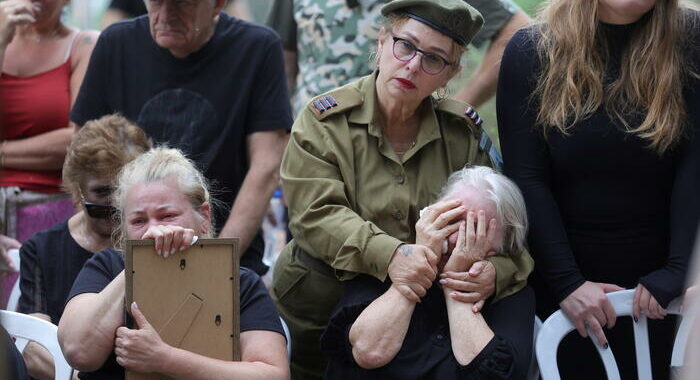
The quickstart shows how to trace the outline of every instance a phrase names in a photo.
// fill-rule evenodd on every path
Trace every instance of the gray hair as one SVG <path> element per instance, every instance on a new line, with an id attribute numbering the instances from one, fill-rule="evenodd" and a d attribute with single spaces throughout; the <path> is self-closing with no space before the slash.
<path id="1" fill-rule="evenodd" d="M 505 176 L 491 168 L 483 166 L 473 166 L 464 168 L 451 174 L 437 199 L 442 200 L 466 187 L 473 187 L 482 192 L 484 196 L 495 204 L 497 220 L 504 226 L 504 239 L 502 250 L 510 254 L 522 253 L 526 248 L 526 242 L 528 225 L 526 208 L 523 196 L 516 184 Z"/>
<path id="2" fill-rule="evenodd" d="M 174 180 L 182 193 L 188 200 L 199 217 L 203 217 L 200 210 L 205 201 L 211 205 L 212 201 L 207 181 L 192 161 L 185 157 L 181 150 L 164 147 L 157 147 L 141 155 L 123 167 L 118 177 L 117 186 L 113 195 L 114 199 L 114 206 L 118 209 L 116 226 L 114 234 L 115 246 L 122 251 L 126 240 L 125 231 L 125 219 L 124 215 L 127 192 L 134 185 L 140 183 L 150 183 L 170 179 Z M 211 223 L 208 230 L 210 236 L 213 230 Z"/>

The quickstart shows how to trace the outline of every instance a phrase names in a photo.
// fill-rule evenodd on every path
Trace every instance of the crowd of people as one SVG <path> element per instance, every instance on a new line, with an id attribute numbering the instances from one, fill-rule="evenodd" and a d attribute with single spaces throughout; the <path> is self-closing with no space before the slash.
<path id="1" fill-rule="evenodd" d="M 510 0 L 274 0 L 266 26 L 244 20 L 239 0 L 113 0 L 102 32 L 75 30 L 60 21 L 67 0 L 4 0 L 0 2 L 0 234 L 0 300 L 3 305 L 18 270 L 21 294 L 17 311 L 57 324 L 59 344 L 77 379 L 123 379 L 125 370 L 158 374 L 177 379 L 380 379 L 526 379 L 532 362 L 534 321 L 561 309 L 577 329 L 560 344 L 559 367 L 563 379 L 597 379 L 605 376 L 596 348 L 614 350 L 623 380 L 637 377 L 632 324 L 649 319 L 653 378 L 667 380 L 676 322 L 665 310 L 671 301 L 686 294 L 700 211 L 700 11 L 680 0 L 548 0 L 533 21 Z M 152 239 L 162 258 L 190 247 L 196 237 L 238 238 L 240 254 L 240 361 L 221 361 L 165 343 L 136 303 L 125 305 L 125 240 Z M 44 348 L 31 342 L 20 354 L 0 328 L 0 351 L 12 378 L 54 379 L 53 359 Z M 264 243 L 260 229 L 274 191 L 281 187 L 288 208 L 290 239 L 272 269 L 263 261 Z M 461 71 L 470 45 L 487 46 L 482 63 L 453 95 L 447 89 Z M 605 293 L 634 288 L 633 318 L 617 318 Z M 476 108 L 495 94 L 500 150 L 492 141 Z M 6 253 L 19 248 L 19 269 Z M 127 314 L 136 324 L 127 328 Z"/>

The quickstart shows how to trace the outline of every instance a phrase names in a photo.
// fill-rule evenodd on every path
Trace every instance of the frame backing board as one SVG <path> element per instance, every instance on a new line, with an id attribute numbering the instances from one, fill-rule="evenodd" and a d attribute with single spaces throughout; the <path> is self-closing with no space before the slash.
<path id="1" fill-rule="evenodd" d="M 239 290 L 240 278 L 239 270 L 238 239 L 199 239 L 192 247 L 182 252 L 178 252 L 164 259 L 155 252 L 153 240 L 128 240 L 126 246 L 126 305 L 130 315 L 130 304 L 135 301 L 149 322 L 167 344 L 208 357 L 224 360 L 240 360 Z M 163 375 L 138 373 L 126 370 L 126 380 L 152 380 L 169 378 Z"/>

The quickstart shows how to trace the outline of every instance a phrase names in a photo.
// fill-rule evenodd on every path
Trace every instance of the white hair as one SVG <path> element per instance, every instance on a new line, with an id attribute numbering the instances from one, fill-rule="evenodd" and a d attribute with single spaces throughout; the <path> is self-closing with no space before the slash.
<path id="1" fill-rule="evenodd" d="M 527 230 L 528 226 L 526 209 L 524 199 L 517 185 L 505 176 L 491 168 L 483 166 L 473 166 L 464 168 L 450 175 L 437 200 L 442 200 L 455 193 L 467 187 L 472 187 L 476 189 L 487 199 L 495 204 L 497 220 L 504 226 L 504 238 L 502 250 L 510 254 L 522 253 L 526 248 Z"/>

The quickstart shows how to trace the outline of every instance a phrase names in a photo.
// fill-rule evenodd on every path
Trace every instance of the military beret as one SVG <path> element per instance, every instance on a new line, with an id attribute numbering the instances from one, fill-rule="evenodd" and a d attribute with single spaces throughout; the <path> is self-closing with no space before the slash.
<path id="1" fill-rule="evenodd" d="M 381 10 L 382 15 L 386 16 L 392 13 L 402 14 L 425 24 L 431 27 L 441 33 L 450 37 L 462 46 L 466 46 L 478 32 L 483 24 L 483 17 L 478 11 L 463 0 L 394 0 L 383 6 Z"/>

